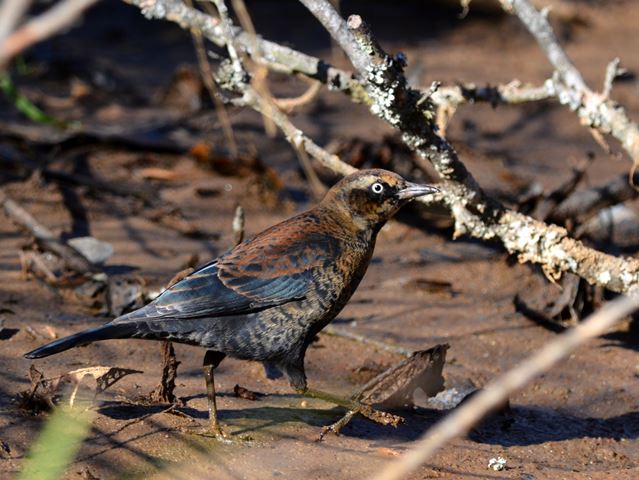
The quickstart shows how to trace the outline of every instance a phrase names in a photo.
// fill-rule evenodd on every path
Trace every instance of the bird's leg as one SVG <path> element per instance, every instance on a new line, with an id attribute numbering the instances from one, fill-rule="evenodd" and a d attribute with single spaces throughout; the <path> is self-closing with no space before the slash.
<path id="1" fill-rule="evenodd" d="M 204 365 L 203 370 L 206 383 L 209 418 L 209 428 L 211 432 L 217 435 L 223 435 L 217 416 L 217 410 L 213 372 L 214 368 L 212 365 Z"/>
<path id="2" fill-rule="evenodd" d="M 227 436 L 220 426 L 217 416 L 216 393 L 215 395 L 214 375 L 213 371 L 217 367 L 224 357 L 224 354 L 216 351 L 208 350 L 205 355 L 203 362 L 203 371 L 206 383 L 208 407 L 209 413 L 209 431 L 218 437 L 225 437 Z"/>

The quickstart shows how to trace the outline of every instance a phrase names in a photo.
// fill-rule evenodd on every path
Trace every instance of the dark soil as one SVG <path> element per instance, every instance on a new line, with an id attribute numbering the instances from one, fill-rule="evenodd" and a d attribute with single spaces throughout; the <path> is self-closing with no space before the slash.
<path id="1" fill-rule="evenodd" d="M 235 441 L 227 446 L 215 440 L 181 433 L 180 428 L 204 422 L 208 415 L 201 366 L 204 350 L 176 344 L 179 362 L 176 395 L 184 400 L 183 416 L 163 412 L 166 406 L 136 404 L 136 400 L 153 390 L 161 377 L 161 344 L 132 340 L 102 342 L 35 362 L 48 378 L 82 367 L 106 365 L 144 370 L 144 374 L 128 376 L 99 397 L 98 414 L 89 437 L 67 473 L 68 478 L 309 478 L 367 478 L 404 450 L 446 412 L 422 407 L 406 415 L 407 423 L 394 430 L 357 417 L 337 436 L 316 443 L 321 427 L 341 418 L 344 409 L 294 395 L 284 379 L 266 380 L 262 365 L 227 359 L 216 372 L 220 418 Z M 295 154 L 283 137 L 267 138 L 257 113 L 231 110 L 234 129 L 243 150 L 256 149 L 262 162 L 276 171 L 285 188 L 276 196 L 265 189 L 262 175 L 223 176 L 198 162 L 179 146 L 211 142 L 223 151 L 224 140 L 213 110 L 195 113 L 191 124 L 171 129 L 171 140 L 134 147 L 130 143 L 76 139 L 51 143 L 48 130 L 37 126 L 29 140 L 9 131 L 11 125 L 31 126 L 0 99 L 0 147 L 11 147 L 31 161 L 49 160 L 51 168 L 89 172 L 105 180 L 134 188 L 146 185 L 164 201 L 176 203 L 191 223 L 219 237 L 193 239 L 139 214 L 139 201 L 82 187 L 63 189 L 41 177 L 3 177 L 5 191 L 57 234 L 82 231 L 112 244 L 116 252 L 107 262 L 108 271 L 123 278 L 142 277 L 150 289 L 159 289 L 196 254 L 201 264 L 233 245 L 231 224 L 236 204 L 245 207 L 247 235 L 252 235 L 315 202 L 300 172 Z M 425 349 L 439 343 L 451 344 L 444 372 L 448 388 L 479 387 L 541 347 L 557 335 L 514 311 L 514 294 L 538 284 L 532 267 L 519 265 L 498 247 L 464 238 L 452 241 L 451 230 L 422 222 L 412 226 L 394 220 L 381 232 L 373 263 L 353 299 L 334 322 L 335 327 L 408 349 Z M 510 399 L 509 419 L 496 417 L 445 448 L 410 478 L 619 479 L 639 478 L 639 341 L 628 324 L 588 344 Z M 22 91 L 58 117 L 137 131 L 132 112 L 144 110 L 170 82 L 179 64 L 195 64 L 189 35 L 168 23 L 145 21 L 137 9 L 108 0 L 90 12 L 82 26 L 33 49 L 24 60 L 35 71 L 15 78 Z M 540 50 L 514 18 L 475 13 L 460 21 L 456 11 L 414 2 L 342 2 L 344 13 L 361 12 L 388 51 L 405 51 L 412 80 L 416 84 L 472 82 L 480 84 L 512 81 L 542 83 L 552 72 Z M 447 135 L 485 190 L 500 195 L 535 179 L 549 190 L 569 177 L 572 166 L 592 151 L 595 156 L 584 185 L 603 183 L 630 168 L 626 156 L 605 154 L 572 112 L 551 102 L 512 107 L 464 106 L 453 119 Z M 72 297 L 21 273 L 18 252 L 28 238 L 0 215 L 0 306 L 6 329 L 18 330 L 0 343 L 0 477 L 9 478 L 19 471 L 25 454 L 47 417 L 18 410 L 17 394 L 29 387 L 29 364 L 21 355 L 48 340 L 108 321 Z M 631 72 L 639 72 L 639 3 L 629 2 L 581 2 L 574 4 L 587 23 L 565 21 L 557 26 L 561 39 L 590 86 L 599 90 L 607 63 L 617 55 Z M 352 340 L 321 334 L 306 356 L 309 385 L 347 396 L 367 380 L 352 373 L 364 365 L 391 365 L 403 357 Z M 391 129 L 343 96 L 324 90 L 315 103 L 291 119 L 322 146 L 337 138 L 379 142 Z M 344 59 L 330 50 L 328 36 L 296 2 L 249 2 L 259 33 L 346 66 Z M 110 81 L 70 107 L 56 107 L 50 98 L 68 98 L 71 77 L 88 82 L 99 71 Z M 639 121 L 639 83 L 632 79 L 617 84 L 612 95 Z M 277 96 L 295 96 L 305 84 L 273 75 L 272 87 Z M 142 168 L 163 167 L 179 174 L 170 181 L 144 180 Z M 254 401 L 234 396 L 234 385 L 265 394 Z M 451 289 L 419 288 L 421 278 L 451 283 Z M 490 458 L 505 457 L 505 471 L 488 470 Z"/>

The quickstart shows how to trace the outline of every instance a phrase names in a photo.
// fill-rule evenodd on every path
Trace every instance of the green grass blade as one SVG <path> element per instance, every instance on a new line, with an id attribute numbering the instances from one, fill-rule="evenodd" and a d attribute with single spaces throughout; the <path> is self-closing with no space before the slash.
<path id="1" fill-rule="evenodd" d="M 69 465 L 74 459 L 84 440 L 88 435 L 95 412 L 77 407 L 73 409 L 66 407 L 59 407 L 52 414 L 39 437 L 32 446 L 26 458 L 18 480 L 57 480 L 61 478 Z"/>
<path id="2" fill-rule="evenodd" d="M 65 123 L 45 113 L 17 90 L 9 75 L 5 72 L 0 72 L 0 89 L 4 94 L 14 105 L 19 111 L 32 121 L 39 123 L 49 124 L 63 128 Z"/>

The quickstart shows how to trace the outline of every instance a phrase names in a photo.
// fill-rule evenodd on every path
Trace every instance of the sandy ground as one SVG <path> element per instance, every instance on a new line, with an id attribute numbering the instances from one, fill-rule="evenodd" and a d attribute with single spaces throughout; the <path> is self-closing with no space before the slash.
<path id="1" fill-rule="evenodd" d="M 98 414 L 88 438 L 66 476 L 72 478 L 150 478 L 173 478 L 178 472 L 192 478 L 264 479 L 269 478 L 366 478 L 405 450 L 446 411 L 422 408 L 406 413 L 407 423 L 394 430 L 356 418 L 339 436 L 315 442 L 321 427 L 338 419 L 344 411 L 329 404 L 294 396 L 284 379 L 266 380 L 261 365 L 225 359 L 216 374 L 221 419 L 235 440 L 231 445 L 179 432 L 181 428 L 206 420 L 206 400 L 200 370 L 203 350 L 176 345 L 180 365 L 176 394 L 184 399 L 183 417 L 162 412 L 165 407 L 127 404 L 152 390 L 160 376 L 160 344 L 134 340 L 103 342 L 35 362 L 49 377 L 96 364 L 142 369 L 145 374 L 129 376 L 99 397 Z M 513 295 L 536 284 L 530 268 L 512 263 L 499 247 L 462 239 L 452 241 L 450 231 L 392 221 L 381 231 L 373 263 L 353 299 L 334 322 L 338 328 L 411 350 L 450 343 L 445 373 L 447 388 L 480 387 L 556 336 L 514 311 Z M 637 337 L 619 330 L 592 342 L 510 399 L 510 420 L 495 419 L 446 447 L 410 478 L 617 479 L 639 478 L 639 362 Z M 231 221 L 236 204 L 244 205 L 249 236 L 315 202 L 297 173 L 295 155 L 282 138 L 270 139 L 262 134 L 260 117 L 249 112 L 231 112 L 241 144 L 255 144 L 263 161 L 280 173 L 287 187 L 279 204 L 261 201 L 248 179 L 221 176 L 203 168 L 187 155 L 133 152 L 119 146 L 96 146 L 86 158 L 93 172 L 113 182 L 140 183 L 139 169 L 149 164 L 165 166 L 181 173 L 181 179 L 162 186 L 162 198 L 177 202 L 192 222 L 220 235 L 217 239 L 192 240 L 143 218 L 127 215 L 125 199 L 78 190 L 79 201 L 87 213 L 90 234 L 115 246 L 108 267 L 131 267 L 154 288 L 159 288 L 196 253 L 203 263 L 232 244 Z M 346 2 L 344 10 L 362 12 L 389 51 L 405 50 L 416 83 L 474 81 L 479 84 L 519 79 L 536 83 L 548 77 L 551 71 L 535 44 L 513 19 L 474 15 L 462 21 L 453 14 L 408 2 L 401 7 Z M 452 122 L 448 135 L 479 182 L 490 192 L 508 191 L 507 174 L 552 188 L 568 176 L 572 165 L 591 151 L 596 155 L 585 184 L 598 184 L 628 169 L 626 158 L 604 154 L 570 112 L 551 104 L 495 109 L 482 105 L 462 107 Z M 18 411 L 14 396 L 29 386 L 27 361 L 21 355 L 47 340 L 49 326 L 59 337 L 105 321 L 78 303 L 21 274 L 18 253 L 26 238 L 3 216 L 0 220 L 0 308 L 4 308 L 5 327 L 19 330 L 11 338 L 0 341 L 0 438 L 10 452 L 0 452 L 0 478 L 10 478 L 20 469 L 25 453 L 47 418 Z M 93 53 L 144 92 L 156 91 L 168 83 L 177 64 L 194 61 L 187 35 L 167 25 L 144 21 L 134 9 L 109 1 L 90 14 L 83 27 L 35 51 L 36 60 L 81 59 Z M 588 25 L 563 25 L 563 41 L 590 85 L 599 88 L 607 62 L 618 55 L 629 70 L 639 72 L 638 3 L 616 2 L 606 7 L 579 4 Z M 346 395 L 358 388 L 352 372 L 363 365 L 391 365 L 402 357 L 352 340 L 322 334 L 308 351 L 306 363 L 310 386 Z M 293 121 L 322 145 L 337 137 L 377 141 L 389 128 L 335 93 L 322 92 L 316 106 L 295 116 Z M 258 31 L 321 56 L 331 56 L 327 37 L 293 2 L 282 3 L 286 15 L 271 16 L 275 1 L 252 4 Z M 57 186 L 33 181 L 6 183 L 6 191 L 55 232 L 69 231 L 72 220 Z M 639 85 L 636 80 L 620 84 L 613 94 L 639 120 Z M 451 291 L 435 292 L 405 287 L 411 278 L 451 282 Z M 268 395 L 255 402 L 234 397 L 232 388 L 237 384 Z M 301 89 L 276 78 L 272 86 L 278 94 L 288 95 Z M 194 134 L 222 141 L 217 124 L 210 124 Z M 496 472 L 486 468 L 490 458 L 502 456 L 507 460 L 507 470 Z M 163 58 L 144 63 L 143 52 L 156 44 Z M 125 27 L 115 27 L 104 13 L 114 8 Z M 212 198 L 196 195 L 197 186 L 221 192 Z M 57 162 L 58 151 L 51 146 L 46 153 Z M 297 19 L 288 31 L 287 14 Z"/>

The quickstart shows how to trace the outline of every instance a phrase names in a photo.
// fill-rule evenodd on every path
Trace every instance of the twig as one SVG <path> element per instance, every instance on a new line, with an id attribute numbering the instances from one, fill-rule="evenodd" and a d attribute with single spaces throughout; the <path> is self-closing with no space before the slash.
<path id="1" fill-rule="evenodd" d="M 234 78 L 228 79 L 233 86 L 239 90 L 244 92 L 244 96 L 259 99 L 259 108 L 253 107 L 263 115 L 266 132 L 273 137 L 276 132 L 272 131 L 277 123 L 276 116 L 280 116 L 280 111 L 275 103 L 266 83 L 267 69 L 262 65 L 251 77 L 237 52 L 234 36 L 234 28 L 223 0 L 212 0 L 218 9 L 222 23 L 222 28 L 235 73 Z M 325 193 L 323 185 L 314 171 L 304 148 L 296 143 L 290 142 L 294 147 L 301 165 L 314 193 L 318 195 Z M 236 10 L 239 6 L 240 19 L 244 18 L 244 25 L 252 30 L 250 32 L 253 43 L 253 56 L 258 62 L 261 56 L 256 34 L 249 16 L 242 0 L 235 0 Z M 242 79 L 251 78 L 250 84 Z"/>
<path id="2" fill-rule="evenodd" d="M 32 19 L 26 24 L 8 36 L 0 45 L 0 68 L 7 63 L 12 57 L 31 46 L 72 25 L 80 16 L 85 10 L 94 4 L 99 0 L 64 0 L 59 2 L 42 14 Z"/>
<path id="3" fill-rule="evenodd" d="M 404 418 L 390 413 L 378 410 L 369 405 L 355 401 L 349 398 L 345 399 L 326 392 L 312 389 L 307 389 L 302 394 L 307 397 L 320 399 L 327 402 L 344 407 L 348 410 L 361 415 L 366 418 L 380 424 L 395 427 L 404 422 Z"/>
<path id="4" fill-rule="evenodd" d="M 270 112 L 275 123 L 282 131 L 288 141 L 298 148 L 302 148 L 309 154 L 320 162 L 323 166 L 336 173 L 342 175 L 347 175 L 356 171 L 357 169 L 342 161 L 337 155 L 331 154 L 319 146 L 292 123 L 284 113 L 278 110 L 271 110 Z M 233 102 L 237 105 L 245 106 L 249 106 L 263 113 L 263 106 L 264 100 L 253 90 L 247 90 L 242 98 Z"/>
<path id="5" fill-rule="evenodd" d="M 561 223 L 567 219 L 574 218 L 586 219 L 602 209 L 625 201 L 638 196 L 639 192 L 629 183 L 627 174 L 622 174 L 606 184 L 597 186 L 574 193 L 563 201 L 554 209 L 549 218 L 550 221 Z"/>
<path id="6" fill-rule="evenodd" d="M 639 295 L 620 298 L 608 303 L 577 326 L 558 336 L 543 348 L 503 375 L 491 382 L 469 400 L 432 427 L 428 431 L 415 445 L 411 450 L 397 461 L 388 465 L 380 474 L 372 478 L 376 480 L 397 480 L 405 478 L 433 455 L 435 451 L 453 439 L 465 434 L 487 414 L 506 400 L 511 394 L 527 385 L 531 380 L 547 371 L 585 342 L 604 333 L 620 320 L 639 308 Z"/>
<path id="7" fill-rule="evenodd" d="M 234 32 L 234 41 L 246 54 L 253 57 L 256 42 L 260 52 L 259 61 L 273 71 L 289 74 L 301 74 L 326 84 L 330 89 L 342 91 L 361 101 L 365 101 L 365 94 L 360 83 L 351 72 L 336 68 L 319 59 L 287 47 L 263 39 L 258 36 L 253 36 L 236 28 Z M 218 20 L 198 10 L 187 7 L 181 0 L 122 0 L 128 3 L 137 6 L 147 18 L 163 19 L 176 23 L 185 29 L 197 29 L 210 41 L 223 48 L 226 44 L 225 36 Z"/>
<path id="8" fill-rule="evenodd" d="M 374 57 L 376 45 L 371 43 L 369 51 L 359 48 L 352 30 L 345 24 L 333 5 L 327 1 L 305 0 L 299 0 L 322 24 L 347 55 L 357 71 L 362 72 L 366 70 L 370 63 L 370 58 Z"/>
<path id="9" fill-rule="evenodd" d="M 393 345 L 380 341 L 352 332 L 342 329 L 338 329 L 329 325 L 322 330 L 323 333 L 331 336 L 335 336 L 349 339 L 358 342 L 371 345 L 384 351 L 386 351 L 399 354 L 403 356 L 408 357 L 414 353 L 413 351 L 396 345 Z"/>
<path id="10" fill-rule="evenodd" d="M 243 0 L 232 0 L 233 7 L 243 30 L 249 34 L 252 44 L 252 58 L 257 66 L 251 74 L 253 88 L 266 100 L 270 108 L 277 108 L 273 102 L 273 97 L 268 86 L 268 70 L 261 60 L 262 55 L 260 49 L 257 34 L 250 16 Z M 276 135 L 277 129 L 269 115 L 263 115 L 264 128 L 268 136 L 272 138 Z"/>
<path id="11" fill-rule="evenodd" d="M 594 92 L 587 86 L 580 73 L 570 60 L 558 42 L 550 25 L 545 11 L 539 11 L 527 0 L 501 0 L 506 11 L 515 14 L 532 34 L 550 62 L 556 70 L 552 79 L 547 82 L 553 89 L 560 103 L 568 106 L 577 113 L 583 124 L 615 137 L 631 157 L 636 169 L 639 165 L 639 129 L 636 123 L 629 119 L 623 107 L 609 98 L 612 82 L 619 72 L 618 59 L 613 60 L 608 66 L 602 93 Z"/>
<path id="12" fill-rule="evenodd" d="M 322 83 L 316 81 L 311 81 L 311 85 L 309 87 L 304 93 L 297 97 L 289 98 L 272 98 L 278 108 L 288 114 L 292 113 L 297 109 L 308 104 L 313 101 L 321 90 Z"/>
<path id="13" fill-rule="evenodd" d="M 498 105 L 515 105 L 523 103 L 545 100 L 554 97 L 554 91 L 547 82 L 543 86 L 524 85 L 516 79 L 507 84 L 503 85 L 479 87 L 474 84 L 465 84 L 457 86 L 438 87 L 429 97 L 437 108 L 437 124 L 442 136 L 445 136 L 446 127 L 459 106 L 468 103 L 476 103 L 483 102 L 490 103 L 494 108 Z"/>
<path id="14" fill-rule="evenodd" d="M 245 224 L 245 215 L 243 207 L 239 204 L 236 208 L 234 216 L 232 223 L 232 228 L 234 240 L 234 246 L 239 245 L 244 240 Z"/>
<path id="15" fill-rule="evenodd" d="M 226 139 L 229 152 L 232 158 L 238 158 L 239 152 L 235 138 L 230 118 L 224 104 L 220 98 L 218 90 L 213 80 L 213 73 L 207 57 L 201 31 L 192 28 L 191 33 L 195 47 L 199 68 L 200 66 L 201 77 L 204 84 L 215 107 L 217 115 L 223 130 Z"/>
<path id="16" fill-rule="evenodd" d="M 620 68 L 620 59 L 615 57 L 608 65 L 606 69 L 606 73 L 603 85 L 602 94 L 607 98 L 609 98 L 612 92 L 613 84 L 615 80 L 619 75 L 623 73 L 623 69 Z"/>
<path id="17" fill-rule="evenodd" d="M 6 196 L 4 192 L 0 190 L 0 206 L 2 206 L 6 215 L 18 225 L 26 230 L 33 235 L 40 247 L 55 254 L 63 260 L 68 267 L 72 270 L 83 274 L 96 272 L 100 270 L 98 267 L 92 264 L 81 254 L 71 246 L 58 240 L 48 228 L 41 224 L 31 215 L 17 203 Z"/>
<path id="18" fill-rule="evenodd" d="M 0 46 L 4 42 L 6 38 L 15 28 L 31 5 L 31 0 L 2 0 L 0 4 Z"/>
<path id="19" fill-rule="evenodd" d="M 162 374 L 160 383 L 156 386 L 154 390 L 149 393 L 149 401 L 156 403 L 165 403 L 176 404 L 178 400 L 174 393 L 178 367 L 181 362 L 177 361 L 172 342 L 168 341 L 161 342 L 162 358 Z"/>

